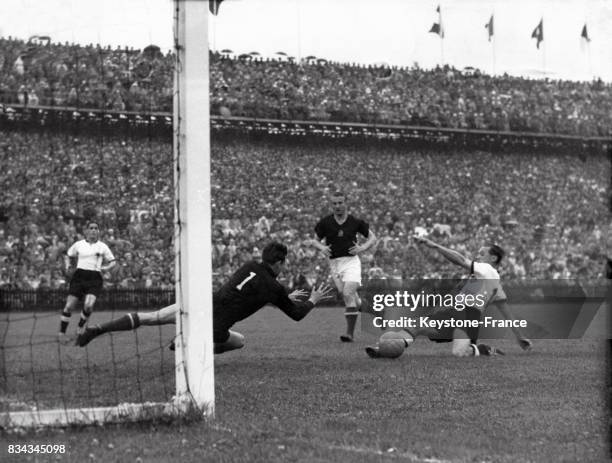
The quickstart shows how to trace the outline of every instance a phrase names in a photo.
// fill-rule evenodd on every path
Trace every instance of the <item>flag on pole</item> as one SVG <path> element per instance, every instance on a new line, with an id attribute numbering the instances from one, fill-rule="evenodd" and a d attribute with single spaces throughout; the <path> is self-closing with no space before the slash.
<path id="1" fill-rule="evenodd" d="M 490 41 L 494 34 L 494 17 L 495 16 L 491 15 L 489 22 L 485 24 L 485 28 L 487 29 L 488 33 L 488 41 Z"/>
<path id="2" fill-rule="evenodd" d="M 444 29 L 442 24 L 441 9 L 439 5 L 438 6 L 436 10 L 438 14 L 439 18 L 438 17 L 438 22 L 433 24 L 428 32 L 437 34 L 441 37 L 439 38 L 444 38 Z"/>
<path id="3" fill-rule="evenodd" d="M 439 24 L 438 23 L 434 23 L 431 27 L 429 31 L 431 33 L 435 33 L 439 35 L 441 36 L 439 37 L 443 37 L 443 32 L 442 32 Z"/>
<path id="4" fill-rule="evenodd" d="M 589 42 L 590 42 L 590 38 L 588 34 L 587 27 L 586 23 L 585 23 L 582 29 L 581 33 L 581 37 L 584 41 Z"/>
<path id="5" fill-rule="evenodd" d="M 588 34 L 587 26 L 586 22 L 581 30 L 580 39 L 580 48 L 582 52 L 590 51 L 589 50 L 589 44 L 591 40 Z M 590 60 L 590 55 L 589 57 L 589 62 Z"/>
<path id="6" fill-rule="evenodd" d="M 223 0 L 209 0 L 209 8 L 211 13 L 216 16 L 218 15 L 219 11 L 220 4 L 221 4 Z"/>
<path id="7" fill-rule="evenodd" d="M 542 18 L 538 25 L 533 31 L 531 37 L 531 38 L 535 38 L 537 42 L 536 46 L 539 50 L 539 47 L 540 43 L 544 40 L 543 25 L 543 18 Z"/>

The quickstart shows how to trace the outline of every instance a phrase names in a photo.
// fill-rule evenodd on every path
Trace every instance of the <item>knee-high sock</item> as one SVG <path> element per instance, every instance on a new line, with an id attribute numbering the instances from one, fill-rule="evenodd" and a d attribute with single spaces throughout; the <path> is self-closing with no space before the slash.
<path id="1" fill-rule="evenodd" d="M 84 308 L 81 312 L 80 317 L 78 324 L 79 329 L 80 328 L 84 326 L 87 322 L 92 312 L 91 310 L 87 311 Z"/>
<path id="2" fill-rule="evenodd" d="M 66 330 L 69 324 L 70 319 L 71 315 L 71 312 L 70 312 L 63 310 L 61 314 L 60 321 L 60 333 L 66 333 Z"/>
<path id="3" fill-rule="evenodd" d="M 358 310 L 354 307 L 347 307 L 345 311 L 345 317 L 347 325 L 347 334 L 352 337 L 354 333 L 355 328 L 358 316 Z"/>
<path id="4" fill-rule="evenodd" d="M 118 331 L 125 331 L 129 330 L 136 329 L 140 326 L 140 321 L 137 313 L 130 313 L 118 318 L 102 324 L 96 327 L 99 333 L 102 334 L 107 332 Z"/>

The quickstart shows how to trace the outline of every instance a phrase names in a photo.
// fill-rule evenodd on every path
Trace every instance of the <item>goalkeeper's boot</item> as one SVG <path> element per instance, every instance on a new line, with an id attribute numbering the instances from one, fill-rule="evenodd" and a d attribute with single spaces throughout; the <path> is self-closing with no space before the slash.
<path id="1" fill-rule="evenodd" d="M 487 356 L 501 355 L 501 356 L 505 355 L 505 352 L 498 348 L 482 343 L 477 345 L 478 350 L 480 355 Z"/>
<path id="2" fill-rule="evenodd" d="M 76 339 L 75 344 L 80 347 L 84 347 L 92 340 L 100 334 L 101 334 L 100 326 L 98 325 L 91 328 L 86 328 L 83 333 L 79 334 Z"/>
<path id="3" fill-rule="evenodd" d="M 345 343 L 350 343 L 354 341 L 353 336 L 346 334 L 347 335 L 342 335 L 340 336 L 340 340 Z"/>

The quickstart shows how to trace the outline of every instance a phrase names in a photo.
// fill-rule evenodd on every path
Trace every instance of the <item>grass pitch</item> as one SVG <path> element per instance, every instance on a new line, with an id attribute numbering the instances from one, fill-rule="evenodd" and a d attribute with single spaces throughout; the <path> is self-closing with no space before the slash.
<path id="1" fill-rule="evenodd" d="M 344 326 L 342 308 L 317 309 L 299 324 L 292 321 L 277 310 L 267 308 L 234 328 L 246 335 L 246 348 L 216 357 L 216 419 L 209 423 L 140 424 L 1 435 L 0 461 L 149 462 L 368 462 L 391 461 L 426 462 L 598 462 L 607 460 L 606 354 L 603 340 L 535 341 L 532 353 L 525 353 L 509 339 L 493 342 L 508 352 L 505 357 L 456 359 L 450 356 L 450 346 L 418 340 L 397 360 L 370 360 L 363 348 L 376 340 L 371 334 L 361 332 L 353 345 L 338 342 Z M 165 347 L 173 335 L 173 326 L 145 328 L 98 338 L 85 349 L 58 346 L 53 337 L 58 325 L 58 314 L 38 314 L 35 321 L 24 314 L 12 314 L 4 345 L 3 407 L 75 405 L 107 405 L 119 402 L 166 400 L 174 393 L 173 356 Z M 62 455 L 8 455 L 8 444 L 66 444 L 67 452 Z M 108 319 L 112 314 L 94 313 L 93 322 Z M 67 372 L 62 378 L 55 370 L 60 361 Z"/>

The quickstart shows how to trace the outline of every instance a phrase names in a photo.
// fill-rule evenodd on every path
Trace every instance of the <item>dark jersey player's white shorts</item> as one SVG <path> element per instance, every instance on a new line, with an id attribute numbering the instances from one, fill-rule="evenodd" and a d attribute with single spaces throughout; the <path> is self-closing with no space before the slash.
<path id="1" fill-rule="evenodd" d="M 330 273 L 338 288 L 339 283 L 355 282 L 361 285 L 361 262 L 359 256 L 347 256 L 330 259 Z"/>

